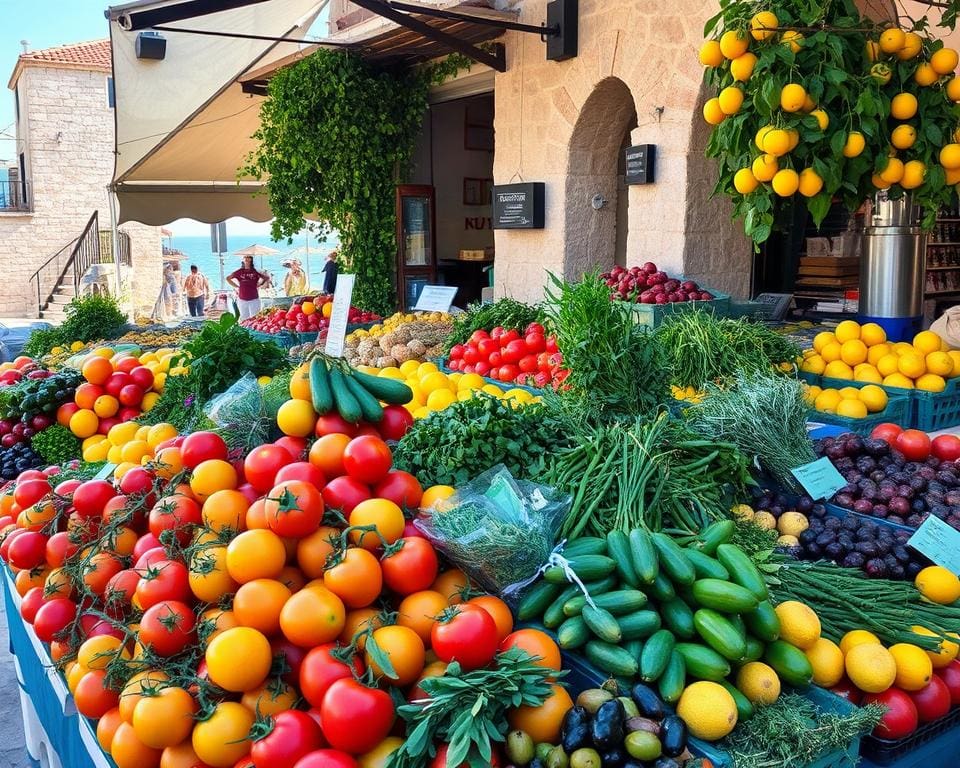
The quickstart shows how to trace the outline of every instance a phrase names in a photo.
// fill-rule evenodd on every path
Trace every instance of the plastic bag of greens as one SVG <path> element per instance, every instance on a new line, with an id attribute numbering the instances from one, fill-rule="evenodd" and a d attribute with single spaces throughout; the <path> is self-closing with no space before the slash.
<path id="1" fill-rule="evenodd" d="M 263 394 L 263 389 L 253 374 L 247 371 L 243 376 L 221 394 L 215 396 L 203 406 L 204 415 L 216 426 L 216 432 L 221 435 L 231 450 L 238 448 L 248 451 L 273 439 L 273 434 L 276 430 L 275 420 L 269 413 Z"/>
<path id="2" fill-rule="evenodd" d="M 511 597 L 534 579 L 551 556 L 558 529 L 572 502 L 571 497 L 550 487 L 515 479 L 503 465 L 497 465 L 458 489 L 456 494 L 443 502 L 443 509 L 417 519 L 415 524 L 446 557 L 486 590 Z"/>

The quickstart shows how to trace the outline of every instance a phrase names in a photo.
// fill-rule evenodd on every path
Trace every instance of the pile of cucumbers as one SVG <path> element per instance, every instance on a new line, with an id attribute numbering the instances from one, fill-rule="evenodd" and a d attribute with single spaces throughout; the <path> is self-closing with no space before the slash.
<path id="1" fill-rule="evenodd" d="M 319 414 L 330 413 L 335 409 L 344 420 L 351 424 L 358 424 L 361 420 L 373 424 L 379 423 L 383 417 L 383 404 L 404 405 L 410 402 L 413 397 L 412 391 L 406 383 L 393 379 L 370 375 L 349 367 L 337 360 L 318 355 L 310 361 L 308 374 L 313 408 Z"/>
<path id="2" fill-rule="evenodd" d="M 606 538 L 584 537 L 570 542 L 562 553 L 590 596 L 592 605 L 578 584 L 569 582 L 566 568 L 551 565 L 524 596 L 517 610 L 520 620 L 538 622 L 554 632 L 562 649 L 582 654 L 597 668 L 624 681 L 640 680 L 656 687 L 664 702 L 677 703 L 688 681 L 705 680 L 721 683 L 737 701 L 739 717 L 746 719 L 754 713 L 751 703 L 726 680 L 737 666 L 760 659 L 775 670 L 783 682 L 798 688 L 809 685 L 813 671 L 803 651 L 779 639 L 780 626 L 763 578 L 749 556 L 729 541 L 735 531 L 733 521 L 719 521 L 708 526 L 684 548 L 667 534 L 637 529 L 628 534 L 612 530 Z"/>

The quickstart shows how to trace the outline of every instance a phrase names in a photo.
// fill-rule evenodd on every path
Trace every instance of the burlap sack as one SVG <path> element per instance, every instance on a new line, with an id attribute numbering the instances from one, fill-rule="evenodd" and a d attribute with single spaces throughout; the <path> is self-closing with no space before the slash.
<path id="1" fill-rule="evenodd" d="M 953 348 L 960 348 L 960 306 L 955 306 L 946 310 L 931 326 L 930 330 L 935 332 Z"/>

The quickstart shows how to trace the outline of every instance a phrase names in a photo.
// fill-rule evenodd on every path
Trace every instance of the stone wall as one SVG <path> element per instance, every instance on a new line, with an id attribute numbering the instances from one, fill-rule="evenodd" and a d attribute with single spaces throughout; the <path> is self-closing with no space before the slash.
<path id="1" fill-rule="evenodd" d="M 110 221 L 106 189 L 112 177 L 114 162 L 114 115 L 107 102 L 106 72 L 27 66 L 22 72 L 18 85 L 21 117 L 18 150 L 26 155 L 27 178 L 30 184 L 33 209 L 30 213 L 0 213 L 0 262 L 4 267 L 4 279 L 0 288 L 0 316 L 36 317 L 36 290 L 30 283 L 30 277 L 47 259 L 80 234 L 91 214 L 98 210 L 100 229 L 109 229 Z M 155 270 L 157 285 L 161 271 L 159 229 L 136 226 L 131 233 L 136 272 L 149 282 Z"/>

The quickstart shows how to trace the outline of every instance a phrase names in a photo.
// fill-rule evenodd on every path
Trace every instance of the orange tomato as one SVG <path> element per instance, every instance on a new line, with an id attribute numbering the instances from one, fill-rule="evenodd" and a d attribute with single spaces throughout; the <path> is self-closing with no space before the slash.
<path id="1" fill-rule="evenodd" d="M 404 687 L 416 681 L 425 667 L 425 649 L 423 641 L 415 631 L 407 627 L 394 625 L 379 628 L 373 632 L 372 637 L 377 646 L 389 659 L 390 664 L 393 668 L 392 675 L 379 666 L 369 651 L 364 654 L 367 666 L 371 668 L 376 676 L 385 678 L 398 687 Z"/>
<path id="2" fill-rule="evenodd" d="M 439 661 L 435 661 L 426 665 L 415 684 L 411 689 L 408 695 L 408 701 L 415 701 L 420 699 L 427 698 L 427 694 L 420 685 L 424 679 L 431 677 L 436 677 L 441 676 L 445 673 L 448 666 L 446 662 Z"/>
<path id="3" fill-rule="evenodd" d="M 152 692 L 157 690 L 169 680 L 169 676 L 161 670 L 147 670 L 135 674 L 128 680 L 121 692 L 119 707 L 120 715 L 124 722 L 131 723 L 136 705 L 143 696 L 145 689 Z"/>
<path id="4" fill-rule="evenodd" d="M 23 520 L 23 524 L 18 523 L 21 527 L 33 530 L 38 530 L 54 520 L 57 514 L 56 508 L 52 502 L 46 501 L 42 501 L 23 510 L 18 517 Z"/>
<path id="5" fill-rule="evenodd" d="M 172 446 L 160 450 L 156 453 L 153 463 L 157 476 L 165 480 L 169 480 L 184 470 L 182 456 L 182 454 L 179 447 Z"/>
<path id="6" fill-rule="evenodd" d="M 364 649 L 367 637 L 366 633 L 357 638 L 358 633 L 371 628 L 375 629 L 384 626 L 380 611 L 372 608 L 361 608 L 349 611 L 346 615 L 344 626 L 339 638 L 340 642 L 344 645 L 348 645 L 357 639 L 360 651 Z"/>
<path id="7" fill-rule="evenodd" d="M 235 531 L 241 531 L 245 529 L 246 515 L 250 504 L 246 497 L 240 492 L 232 489 L 217 490 L 204 498 L 202 509 L 202 518 L 205 526 L 217 532 L 228 528 Z"/>
<path id="8" fill-rule="evenodd" d="M 207 644 L 216 636 L 226 630 L 234 627 L 239 626 L 233 611 L 219 608 L 210 608 L 201 614 L 201 622 L 206 622 L 208 627 L 205 635 Z"/>
<path id="9" fill-rule="evenodd" d="M 227 556 L 227 547 L 222 545 L 202 547 L 193 553 L 190 560 L 188 581 L 192 592 L 197 599 L 209 603 L 216 603 L 224 596 L 237 590 L 238 585 L 230 576 L 226 566 Z"/>
<path id="10" fill-rule="evenodd" d="M 276 577 L 276 579 L 287 586 L 292 593 L 298 592 L 305 586 L 306 578 L 300 569 L 295 566 L 285 566 Z"/>
<path id="11" fill-rule="evenodd" d="M 65 677 L 68 689 L 71 694 L 75 693 L 77 686 L 82 678 L 88 673 L 88 670 L 80 664 L 75 663 L 65 670 Z"/>
<path id="12" fill-rule="evenodd" d="M 285 604 L 291 599 L 292 591 L 282 583 L 272 579 L 256 579 L 240 586 L 235 595 L 232 606 L 235 618 L 240 626 L 253 628 L 269 636 L 275 634 L 280 628 L 280 617 Z"/>
<path id="13" fill-rule="evenodd" d="M 47 576 L 44 583 L 44 595 L 49 599 L 57 597 L 64 597 L 69 598 L 73 593 L 73 585 L 67 572 L 62 568 L 55 568 Z"/>
<path id="14" fill-rule="evenodd" d="M 522 706 L 512 710 L 508 714 L 508 718 L 511 728 L 525 731 L 532 738 L 535 743 L 556 743 L 560 736 L 561 725 L 566 712 L 573 707 L 573 702 L 566 690 L 557 684 L 552 684 L 552 694 L 539 706 Z"/>
<path id="15" fill-rule="evenodd" d="M 115 733 L 120 724 L 124 722 L 120 714 L 119 708 L 115 707 L 102 716 L 98 721 L 96 728 L 96 735 L 98 743 L 104 751 L 109 752 L 112 740 Z"/>
<path id="16" fill-rule="evenodd" d="M 245 517 L 246 529 L 251 530 L 268 529 L 265 507 L 266 499 L 262 498 L 252 503 L 246 511 Z"/>
<path id="17" fill-rule="evenodd" d="M 250 747 L 249 733 L 255 717 L 244 705 L 234 702 L 224 702 L 216 705 L 210 718 L 196 724 L 191 737 L 193 747 L 200 760 L 215 768 L 229 768 L 249 753 Z"/>
<path id="18" fill-rule="evenodd" d="M 401 508 L 395 503 L 387 499 L 374 498 L 363 501 L 356 505 L 349 515 L 349 526 L 375 526 L 376 532 L 351 531 L 350 536 L 352 542 L 368 550 L 376 550 L 382 546 L 382 540 L 389 544 L 396 542 L 402 535 L 406 523 Z"/>
<path id="19" fill-rule="evenodd" d="M 114 553 L 122 557 L 131 557 L 139 536 L 133 528 L 124 526 L 111 533 L 108 539 L 108 544 Z"/>
<path id="20" fill-rule="evenodd" d="M 58 662 L 73 651 L 74 649 L 72 645 L 69 641 L 62 641 L 54 640 L 50 645 L 50 655 L 53 662 Z"/>
<path id="21" fill-rule="evenodd" d="M 96 401 L 104 392 L 103 388 L 97 385 L 87 383 L 83 383 L 77 387 L 74 397 L 74 402 L 80 409 L 92 411 Z"/>
<path id="22" fill-rule="evenodd" d="M 132 724 L 138 739 L 149 748 L 160 749 L 174 746 L 184 741 L 190 734 L 193 728 L 197 704 L 185 689 L 177 687 L 168 687 L 160 690 L 156 696 L 143 696 L 134 708 Z"/>
<path id="23" fill-rule="evenodd" d="M 22 570 L 18 572 L 15 578 L 15 587 L 19 596 L 22 597 L 31 589 L 35 587 L 44 587 L 47 579 L 51 571 L 45 568 L 31 570 Z"/>
<path id="24" fill-rule="evenodd" d="M 286 562 L 286 550 L 283 540 L 271 530 L 250 530 L 239 534 L 228 544 L 226 561 L 228 573 L 238 584 L 245 584 L 256 579 L 273 579 L 280 573 Z"/>
<path id="25" fill-rule="evenodd" d="M 211 681 L 225 690 L 232 692 L 244 692 L 259 687 L 266 679 L 272 663 L 272 651 L 269 642 L 265 636 L 257 630 L 246 627 L 236 627 L 222 633 L 209 644 L 204 655 Z"/>
<path id="26" fill-rule="evenodd" d="M 431 631 L 438 615 L 448 607 L 448 600 L 440 593 L 430 589 L 410 594 L 403 599 L 398 608 L 397 624 L 413 629 L 428 647 L 430 643 Z"/>
<path id="27" fill-rule="evenodd" d="M 309 451 L 309 462 L 321 470 L 328 481 L 345 474 L 343 463 L 343 457 L 344 451 L 351 438 L 345 434 L 337 433 L 332 433 L 320 437 L 314 442 Z"/>
<path id="28" fill-rule="evenodd" d="M 343 630 L 346 614 L 343 602 L 335 593 L 321 587 L 307 587 L 296 593 L 286 602 L 280 614 L 280 627 L 283 634 L 289 641 L 301 647 L 308 648 L 335 640 Z"/>
<path id="29" fill-rule="evenodd" d="M 105 670 L 110 663 L 119 657 L 129 659 L 130 655 L 123 646 L 123 641 L 115 637 L 107 635 L 98 635 L 87 639 L 80 645 L 77 655 L 77 663 L 89 670 Z"/>
<path id="30" fill-rule="evenodd" d="M 218 492 L 235 489 L 238 484 L 237 472 L 230 463 L 219 459 L 210 459 L 202 462 L 193 469 L 189 487 L 198 500 L 202 502 Z M 243 509 L 244 513 L 250 504 L 246 504 Z"/>
<path id="31" fill-rule="evenodd" d="M 339 537 L 340 533 L 338 529 L 328 526 L 322 526 L 310 535 L 299 540 L 297 545 L 296 558 L 301 569 L 306 577 L 312 579 L 321 578 L 325 569 L 327 558 L 334 552 L 334 543 Z"/>
<path id="32" fill-rule="evenodd" d="M 324 585 L 341 599 L 347 607 L 354 608 L 366 607 L 376 600 L 382 589 L 382 573 L 378 558 L 366 549 L 351 548 L 345 551 L 340 562 L 326 571 L 323 576 Z"/>
<path id="33" fill-rule="evenodd" d="M 204 768 L 204 764 L 202 763 L 194 750 L 191 742 L 188 740 L 177 745 L 165 748 L 163 751 L 160 759 L 159 768 Z"/>
<path id="34" fill-rule="evenodd" d="M 467 604 L 472 605 L 476 605 L 482 608 L 494 619 L 497 629 L 498 642 L 504 640 L 513 630 L 513 615 L 509 607 L 504 601 L 497 597 L 492 595 L 484 595 L 470 599 Z"/>
<path id="35" fill-rule="evenodd" d="M 291 686 L 279 679 L 273 679 L 256 688 L 245 692 L 241 698 L 241 704 L 246 707 L 258 717 L 272 716 L 284 711 L 295 707 L 298 697 L 297 691 Z"/>
<path id="36" fill-rule="evenodd" d="M 158 768 L 162 751 L 148 747 L 139 740 L 132 725 L 127 722 L 122 722 L 117 728 L 111 741 L 110 754 L 118 768 Z"/>
<path id="37" fill-rule="evenodd" d="M 113 364 L 107 359 L 97 356 L 89 356 L 83 363 L 81 369 L 81 373 L 86 381 L 95 385 L 104 385 L 114 372 Z"/>
<path id="38" fill-rule="evenodd" d="M 470 586 L 468 577 L 460 570 L 455 568 L 451 568 L 438 576 L 431 589 L 438 592 L 447 598 L 449 605 L 454 605 L 463 602 L 463 594 Z"/>
<path id="39" fill-rule="evenodd" d="M 501 643 L 499 650 L 503 651 L 513 648 L 518 648 L 539 659 L 535 665 L 559 671 L 562 667 L 560 649 L 551 637 L 542 631 L 534 629 L 520 629 L 507 636 Z"/>

